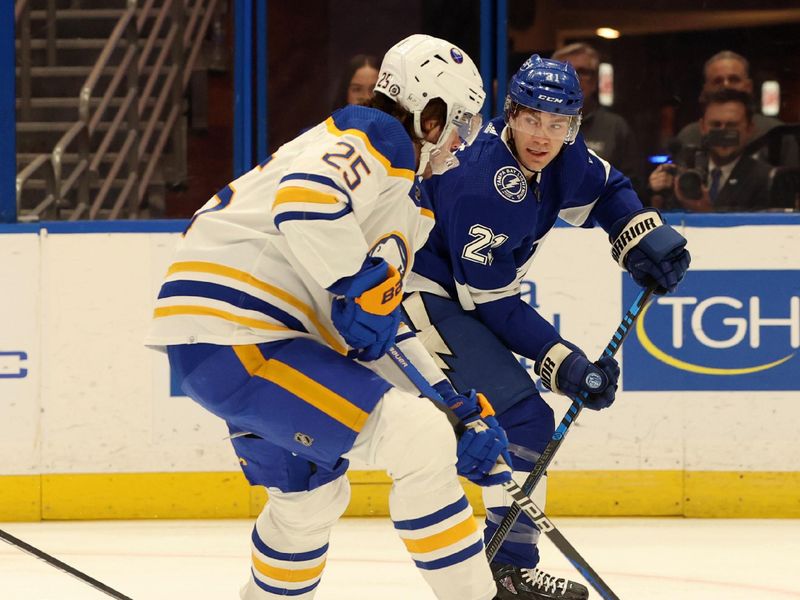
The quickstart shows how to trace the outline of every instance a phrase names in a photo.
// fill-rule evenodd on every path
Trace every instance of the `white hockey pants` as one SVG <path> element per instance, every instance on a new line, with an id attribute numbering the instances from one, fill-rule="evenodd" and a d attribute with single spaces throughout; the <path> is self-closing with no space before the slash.
<path id="1" fill-rule="evenodd" d="M 393 480 L 389 501 L 390 514 L 396 529 L 424 578 L 439 600 L 491 600 L 495 597 L 496 587 L 484 555 L 480 532 L 456 475 L 455 464 L 455 441 L 446 418 L 428 401 L 394 388 L 386 393 L 366 422 L 347 458 L 355 459 L 371 468 L 385 470 Z M 257 519 L 253 535 L 253 566 L 250 579 L 241 594 L 242 600 L 268 600 L 290 596 L 296 600 L 309 600 L 314 597 L 325 563 L 331 527 L 343 513 L 349 501 L 350 487 L 345 476 L 309 492 L 284 493 L 270 487 L 268 503 Z"/>

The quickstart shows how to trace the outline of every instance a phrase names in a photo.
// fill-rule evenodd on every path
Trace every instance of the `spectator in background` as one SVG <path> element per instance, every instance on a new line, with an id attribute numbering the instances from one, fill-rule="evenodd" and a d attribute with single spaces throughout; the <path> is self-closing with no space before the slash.
<path id="1" fill-rule="evenodd" d="M 724 89 L 731 89 L 753 94 L 753 83 L 749 73 L 749 63 L 746 58 L 732 51 L 724 50 L 714 55 L 705 62 L 704 69 L 704 84 L 701 97 Z M 798 167 L 798 149 L 796 141 L 790 137 L 784 136 L 781 143 L 781 148 L 778 166 Z M 755 139 L 760 137 L 783 122 L 773 117 L 766 116 L 757 111 L 753 113 L 753 130 L 751 139 Z M 684 147 L 691 146 L 699 146 L 701 139 L 701 133 L 699 123 L 695 122 L 684 127 L 678 134 L 678 139 Z M 757 154 L 763 160 L 767 160 L 766 147 Z"/>
<path id="2" fill-rule="evenodd" d="M 377 82 L 379 71 L 378 72 L 379 63 L 377 57 L 371 55 L 359 54 L 350 58 L 339 82 L 339 87 L 332 106 L 334 110 L 350 104 L 363 104 L 373 97 L 373 90 Z"/>
<path id="3" fill-rule="evenodd" d="M 756 211 L 769 208 L 768 188 L 771 166 L 759 159 L 741 153 L 744 147 L 753 135 L 754 127 L 752 96 L 746 92 L 729 88 L 708 93 L 701 100 L 704 106 L 703 115 L 698 123 L 698 139 L 711 135 L 708 144 L 708 165 L 696 165 L 701 174 L 699 178 L 685 169 L 672 164 L 659 165 L 651 174 L 648 183 L 652 192 L 651 203 L 656 208 L 667 210 L 684 210 L 694 212 Z"/>
<path id="4" fill-rule="evenodd" d="M 575 43 L 560 48 L 552 55 L 553 59 L 569 62 L 577 71 L 584 98 L 583 115 L 581 126 L 581 132 L 588 147 L 610 163 L 630 179 L 635 189 L 640 190 L 641 178 L 640 157 L 637 144 L 631 128 L 623 117 L 600 105 L 598 99 L 598 81 L 600 57 L 594 48 L 584 43 Z"/>

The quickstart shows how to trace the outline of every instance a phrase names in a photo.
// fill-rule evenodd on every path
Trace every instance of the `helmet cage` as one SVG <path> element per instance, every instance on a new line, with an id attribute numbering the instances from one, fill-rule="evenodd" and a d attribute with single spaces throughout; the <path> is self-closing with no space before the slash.
<path id="1" fill-rule="evenodd" d="M 427 164 L 431 164 L 433 175 L 439 175 L 459 165 L 459 161 L 449 144 L 453 132 L 457 132 L 459 145 L 458 149 L 462 149 L 470 145 L 475 139 L 480 131 L 482 124 L 482 115 L 468 113 L 463 107 L 457 106 L 449 112 L 449 118 L 444 125 L 436 143 L 424 141 L 421 151 L 419 174 L 423 173 Z M 414 127 L 419 137 L 424 139 L 421 129 L 420 113 L 414 113 Z"/>

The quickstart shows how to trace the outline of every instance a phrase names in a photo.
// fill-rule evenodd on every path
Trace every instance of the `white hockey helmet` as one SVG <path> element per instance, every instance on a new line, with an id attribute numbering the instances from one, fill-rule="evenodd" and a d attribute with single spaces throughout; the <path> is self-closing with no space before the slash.
<path id="1" fill-rule="evenodd" d="M 385 95 L 413 114 L 415 134 L 420 138 L 424 138 L 420 118 L 423 110 L 431 99 L 440 98 L 447 105 L 447 115 L 445 125 L 437 143 L 423 142 L 417 174 L 422 174 L 429 162 L 435 174 L 440 174 L 458 165 L 458 160 L 447 145 L 453 131 L 457 131 L 463 144 L 470 145 L 480 130 L 482 119 L 480 113 L 485 97 L 481 77 L 474 63 L 467 54 L 447 41 L 427 35 L 414 34 L 394 45 L 384 56 L 374 91 Z"/>

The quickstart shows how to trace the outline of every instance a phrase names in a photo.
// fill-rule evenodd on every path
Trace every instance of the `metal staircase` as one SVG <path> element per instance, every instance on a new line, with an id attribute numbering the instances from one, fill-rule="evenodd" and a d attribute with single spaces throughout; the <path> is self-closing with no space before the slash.
<path id="1" fill-rule="evenodd" d="M 109 219 L 157 216 L 163 208 L 164 185 L 180 185 L 186 178 L 186 92 L 219 0 L 17 0 L 15 5 L 17 64 L 17 201 L 19 220 L 62 219 Z"/>

